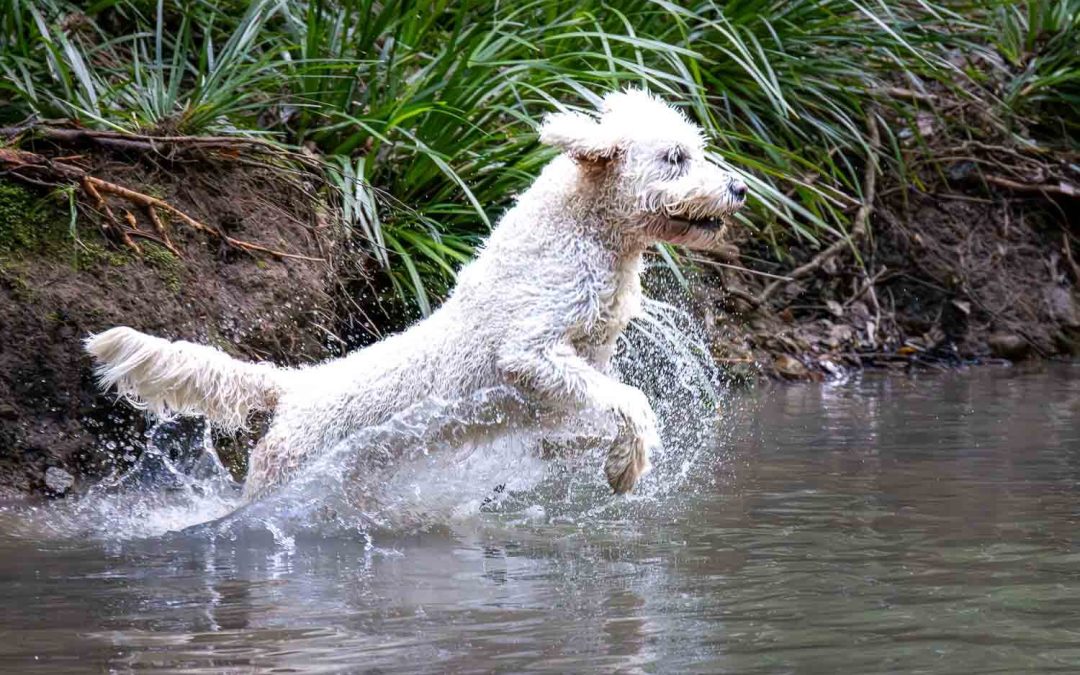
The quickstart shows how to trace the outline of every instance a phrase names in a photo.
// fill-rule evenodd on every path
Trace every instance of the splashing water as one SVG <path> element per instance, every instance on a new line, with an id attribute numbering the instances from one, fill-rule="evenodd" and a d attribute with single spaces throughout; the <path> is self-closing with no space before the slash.
<path id="1" fill-rule="evenodd" d="M 379 425 L 357 431 L 307 464 L 289 483 L 263 499 L 247 504 L 216 453 L 204 424 L 178 433 L 175 422 L 159 422 L 150 434 L 147 448 L 133 467 L 77 496 L 51 505 L 19 508 L 17 530 L 30 535 L 87 536 L 117 539 L 148 537 L 183 530 L 233 537 L 250 530 L 266 531 L 287 547 L 297 534 L 369 536 L 379 530 L 409 531 L 460 522 L 480 515 L 510 524 L 541 522 L 569 523 L 618 520 L 643 510 L 676 512 L 689 501 L 678 497 L 714 480 L 723 428 L 717 423 L 721 399 L 719 377 L 693 319 L 685 311 L 664 302 L 646 301 L 646 316 L 634 322 L 621 339 L 615 366 L 622 380 L 643 388 L 656 410 L 665 447 L 652 458 L 654 468 L 628 497 L 612 497 L 602 472 L 604 454 L 617 434 L 612 416 L 589 410 L 570 419 L 542 415 L 518 392 L 508 387 L 490 388 L 458 401 L 425 400 Z"/>

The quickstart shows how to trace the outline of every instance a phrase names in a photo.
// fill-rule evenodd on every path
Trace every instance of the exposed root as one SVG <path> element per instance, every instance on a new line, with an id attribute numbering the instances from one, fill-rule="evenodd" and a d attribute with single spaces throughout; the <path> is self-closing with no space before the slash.
<path id="1" fill-rule="evenodd" d="M 128 248 L 141 254 L 141 250 L 131 237 L 135 236 L 158 241 L 178 257 L 182 257 L 168 235 L 167 230 L 157 211 L 166 211 L 196 230 L 222 241 L 227 245 L 250 253 L 262 253 L 281 259 L 285 258 L 319 262 L 325 259 L 281 251 L 232 237 L 195 219 L 166 201 L 90 175 L 77 165 L 50 159 L 42 155 L 17 149 L 0 147 L 0 167 L 6 175 L 38 185 L 54 184 L 58 181 L 78 184 L 97 210 L 104 214 L 102 228 L 106 235 L 113 234 Z M 141 208 L 147 215 L 157 232 L 157 236 L 149 235 L 139 229 L 133 213 L 125 212 L 126 226 L 113 212 L 103 194 L 115 196 Z"/>
<path id="2" fill-rule="evenodd" d="M 160 243 L 178 257 L 182 259 L 183 257 L 173 244 L 169 236 L 164 224 L 153 207 L 147 207 L 145 210 L 147 216 L 153 225 L 161 240 Z"/>

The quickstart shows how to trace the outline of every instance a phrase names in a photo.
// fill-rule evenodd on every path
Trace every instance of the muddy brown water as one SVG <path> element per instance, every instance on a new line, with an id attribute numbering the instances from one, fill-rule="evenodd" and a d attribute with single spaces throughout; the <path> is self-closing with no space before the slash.
<path id="1" fill-rule="evenodd" d="M 996 369 L 909 378 L 866 376 L 842 383 L 776 386 L 734 396 L 726 452 L 715 456 L 714 482 L 673 496 L 682 509 L 638 508 L 619 516 L 512 520 L 488 513 L 412 535 L 299 537 L 285 545 L 258 534 L 211 538 L 185 534 L 131 540 L 31 538 L 2 533 L 18 512 L 0 517 L 0 672 L 93 672 L 97 671 L 244 672 L 274 669 L 291 672 L 912 672 L 941 673 L 1080 672 L 1080 366 L 1056 364 L 1036 372 Z"/>

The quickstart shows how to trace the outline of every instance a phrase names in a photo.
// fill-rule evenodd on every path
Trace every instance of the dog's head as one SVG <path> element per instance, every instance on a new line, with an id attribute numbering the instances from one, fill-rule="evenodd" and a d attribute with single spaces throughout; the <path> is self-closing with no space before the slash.
<path id="1" fill-rule="evenodd" d="M 643 91 L 630 90 L 606 95 L 599 118 L 575 112 L 562 112 L 549 115 L 541 127 L 540 138 L 543 143 L 560 148 L 577 164 L 583 176 L 609 188 L 598 190 L 598 198 L 613 201 L 603 206 L 615 214 L 619 226 L 646 240 L 659 240 L 701 248 L 713 248 L 721 242 L 724 218 L 742 207 L 746 200 L 747 186 L 736 175 L 721 168 L 707 157 L 702 131 L 678 110 Z"/>

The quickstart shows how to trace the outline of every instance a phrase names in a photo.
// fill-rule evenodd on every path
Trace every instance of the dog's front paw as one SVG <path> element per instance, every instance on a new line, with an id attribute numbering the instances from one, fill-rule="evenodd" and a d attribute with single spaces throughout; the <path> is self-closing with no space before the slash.
<path id="1" fill-rule="evenodd" d="M 605 474 L 610 485 L 615 493 L 620 494 L 630 491 L 639 479 L 652 468 L 649 459 L 650 453 L 660 447 L 660 439 L 657 428 L 655 415 L 648 400 L 640 390 L 626 386 L 615 409 L 620 418 L 622 430 L 609 452 L 605 462 Z"/>
<path id="2" fill-rule="evenodd" d="M 604 468 L 608 482 L 615 494 L 623 494 L 632 490 L 639 479 L 651 470 L 651 464 L 649 460 L 650 449 L 641 438 L 635 437 L 612 447 L 606 459 Z"/>

